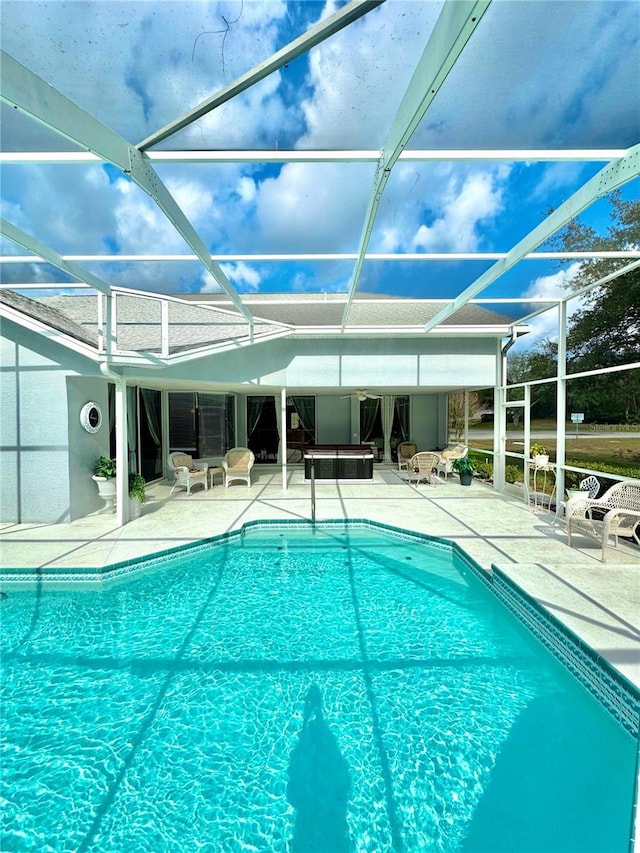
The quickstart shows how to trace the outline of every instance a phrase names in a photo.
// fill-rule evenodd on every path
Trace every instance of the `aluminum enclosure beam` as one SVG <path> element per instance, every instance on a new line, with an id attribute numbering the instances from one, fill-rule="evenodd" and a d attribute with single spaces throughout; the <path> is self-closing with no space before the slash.
<path id="1" fill-rule="evenodd" d="M 153 200 L 243 315 L 251 323 L 252 316 L 222 269 L 211 259 L 210 252 L 157 174 L 139 150 L 6 53 L 2 51 L 0 55 L 0 99 L 27 114 L 46 126 L 118 167 Z"/>
<path id="2" fill-rule="evenodd" d="M 425 326 L 425 333 L 430 331 L 516 264 L 574 218 L 596 200 L 640 175 L 640 144 L 631 148 L 624 157 L 608 164 L 530 232 L 509 251 L 506 258 L 497 262 L 478 278 L 452 301 L 450 305 L 438 312 Z"/>
<path id="3" fill-rule="evenodd" d="M 0 233 L 15 243 L 39 256 L 36 260 L 40 258 L 77 279 L 93 287 L 106 295 L 110 295 L 110 285 L 94 275 L 84 270 L 72 261 L 66 260 L 51 248 L 42 243 L 34 237 L 26 233 L 1 217 L 0 222 Z M 60 283 L 61 287 L 75 285 L 67 283 Z"/>
<path id="4" fill-rule="evenodd" d="M 356 263 L 342 320 L 342 330 L 347 326 L 351 306 L 357 287 L 381 199 L 393 168 L 404 148 L 446 79 L 490 4 L 491 0 L 447 0 L 441 12 L 401 102 L 386 139 L 377 168 L 361 235 Z"/>
<path id="5" fill-rule="evenodd" d="M 402 261 L 410 260 L 418 262 L 471 260 L 469 261 L 498 260 L 509 257 L 507 252 L 495 252 L 387 253 L 372 253 L 366 252 L 365 260 Z M 212 260 L 227 262 L 247 261 L 249 262 L 316 261 L 357 260 L 357 253 L 289 253 L 275 254 L 253 253 L 212 254 Z M 198 259 L 195 254 L 108 254 L 66 254 L 61 256 L 64 260 L 76 262 L 100 262 L 119 263 L 160 262 L 164 263 L 194 261 Z M 524 256 L 522 260 L 542 260 L 631 259 L 640 258 L 640 249 L 612 251 L 531 252 Z M 36 257 L 0 254 L 0 263 L 40 263 L 41 259 Z"/>
<path id="6" fill-rule="evenodd" d="M 300 162 L 378 162 L 382 154 L 381 150 L 351 149 L 330 150 L 294 149 L 260 150 L 194 150 L 144 151 L 145 158 L 152 162 L 175 163 L 277 163 Z M 487 149 L 467 150 L 449 149 L 427 150 L 404 148 L 398 159 L 404 162 L 553 162 L 607 162 L 625 156 L 627 149 Z M 88 151 L 35 151 L 23 152 L 0 152 L 0 164 L 44 163 L 48 164 L 63 163 L 99 163 L 102 158 Z"/>
<path id="7" fill-rule="evenodd" d="M 296 39 L 261 63 L 253 68 L 182 116 L 141 141 L 137 146 L 140 150 L 144 150 L 163 141 L 172 135 L 249 88 L 286 64 L 292 61 L 326 39 L 382 4 L 385 0 L 352 0 L 348 4 L 310 29 L 303 35 Z"/>

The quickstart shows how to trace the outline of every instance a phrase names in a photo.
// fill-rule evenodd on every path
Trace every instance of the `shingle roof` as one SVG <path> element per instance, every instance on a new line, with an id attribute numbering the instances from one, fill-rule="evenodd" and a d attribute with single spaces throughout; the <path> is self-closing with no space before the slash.
<path id="1" fill-rule="evenodd" d="M 250 333 L 249 323 L 235 309 L 225 294 L 192 294 L 168 300 L 169 353 L 232 341 L 246 340 Z M 303 332 L 309 328 L 340 328 L 346 301 L 346 294 L 249 294 L 243 299 L 255 318 L 252 341 L 288 330 Z M 61 295 L 27 298 L 9 291 L 1 291 L 0 300 L 23 313 L 90 345 L 97 346 L 98 300 L 96 295 Z M 347 329 L 415 329 L 417 333 L 447 302 L 364 295 L 352 303 Z M 158 298 L 119 293 L 116 300 L 117 336 L 118 350 L 160 352 L 162 320 L 161 304 Z M 495 334 L 495 327 L 504 328 L 503 335 L 511 320 L 475 304 L 466 304 L 444 321 L 443 326 L 467 326 L 479 332 L 485 327 Z"/>
<path id="2" fill-rule="evenodd" d="M 242 299 L 254 316 L 299 327 L 316 326 L 340 326 L 346 302 L 346 294 L 245 294 Z M 368 294 L 361 294 L 352 304 L 347 328 L 352 327 L 421 327 L 449 302 L 411 299 Z M 507 317 L 488 310 L 479 305 L 467 304 L 444 321 L 443 325 L 459 325 L 482 326 L 509 325 L 512 321 Z M 183 297 L 188 301 L 197 301 L 203 304 L 210 303 L 223 304 L 230 307 L 231 303 L 224 294 L 190 294 Z"/>
<path id="3" fill-rule="evenodd" d="M 23 314 L 47 325 L 82 342 L 98 348 L 98 339 L 96 321 L 90 326 L 78 322 L 65 311 L 60 310 L 54 303 L 33 300 L 8 290 L 1 290 L 0 295 L 0 302 L 19 311 Z"/>

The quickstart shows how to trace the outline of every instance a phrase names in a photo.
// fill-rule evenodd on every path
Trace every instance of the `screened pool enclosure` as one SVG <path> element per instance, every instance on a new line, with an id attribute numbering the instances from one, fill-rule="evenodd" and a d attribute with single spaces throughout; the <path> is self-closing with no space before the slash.
<path id="1" fill-rule="evenodd" d="M 5 2 L 1 14 L 2 225 L 1 288 L 3 416 L 1 430 L 6 512 L 16 520 L 38 520 L 41 507 L 26 508 L 43 463 L 55 469 L 66 496 L 57 518 L 77 516 L 89 462 L 97 455 L 114 451 L 120 471 L 138 470 L 149 480 L 162 475 L 173 432 L 211 456 L 254 438 L 266 461 L 288 466 L 287 441 L 381 441 L 380 458 L 391 462 L 391 439 L 447 443 L 447 398 L 462 394 L 461 436 L 473 445 L 470 425 L 494 417 L 482 444 L 493 461 L 495 488 L 502 489 L 508 464 L 527 465 L 537 412 L 544 409 L 561 491 L 567 471 L 590 472 L 588 460 L 566 462 L 577 413 L 587 429 L 602 423 L 608 406 L 592 397 L 595 386 L 608 387 L 629 404 L 610 416 L 632 442 L 640 439 L 640 335 L 636 308 L 619 318 L 606 357 L 583 358 L 590 340 L 572 338 L 577 318 L 596 307 L 592 339 L 608 338 L 606 293 L 637 292 L 640 263 L 640 18 L 635 0 L 489 2 L 400 0 L 332 2 L 52 2 Z M 78 429 L 78 410 L 89 399 L 110 408 L 114 423 L 114 448 L 105 429 L 89 437 Z M 540 350 L 545 355 L 536 371 L 520 369 Z M 119 521 L 126 522 L 125 500 L 118 501 Z M 364 391 L 380 403 L 361 405 Z"/>

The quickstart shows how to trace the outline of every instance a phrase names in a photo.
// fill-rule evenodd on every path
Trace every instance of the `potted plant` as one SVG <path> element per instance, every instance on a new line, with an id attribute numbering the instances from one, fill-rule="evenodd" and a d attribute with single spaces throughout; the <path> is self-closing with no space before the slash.
<path id="1" fill-rule="evenodd" d="M 460 458 L 456 458 L 453 462 L 453 470 L 459 473 L 460 481 L 461 485 L 466 486 L 471 485 L 473 475 L 476 469 L 473 460 L 467 456 Z"/>
<path id="2" fill-rule="evenodd" d="M 116 471 L 116 460 L 105 456 L 100 456 L 95 464 L 92 479 L 96 482 L 100 496 L 105 502 L 105 509 L 110 509 L 115 512 L 116 494 L 116 485 L 115 481 Z"/>
<path id="3" fill-rule="evenodd" d="M 533 443 L 530 448 L 530 453 L 536 467 L 542 467 L 548 465 L 549 461 L 549 456 L 544 446 L 538 443 Z"/>
<path id="4" fill-rule="evenodd" d="M 140 517 L 141 512 L 141 508 L 146 499 L 145 486 L 145 480 L 140 474 L 134 473 L 130 473 L 128 482 L 129 492 L 129 516 L 131 519 Z"/>

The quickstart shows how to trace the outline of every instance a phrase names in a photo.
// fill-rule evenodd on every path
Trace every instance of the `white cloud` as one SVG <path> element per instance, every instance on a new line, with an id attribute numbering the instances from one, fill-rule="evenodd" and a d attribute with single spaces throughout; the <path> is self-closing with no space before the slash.
<path id="1" fill-rule="evenodd" d="M 191 251 L 170 222 L 150 198 L 134 184 L 122 178 L 114 183 L 118 196 L 114 209 L 117 239 L 123 253 L 183 253 Z"/>
<path id="2" fill-rule="evenodd" d="M 252 178 L 244 176 L 239 179 L 237 186 L 237 192 L 243 202 L 248 204 L 254 200 L 257 193 L 257 189 L 255 181 Z"/>
<path id="3" fill-rule="evenodd" d="M 413 248 L 428 251 L 442 251 L 465 252 L 478 250 L 481 238 L 478 232 L 479 225 L 488 221 L 501 211 L 503 204 L 503 189 L 502 182 L 506 171 L 501 168 L 494 171 L 479 171 L 467 176 L 462 186 L 452 177 L 441 199 L 430 199 L 430 205 L 432 209 L 442 208 L 442 212 L 431 225 L 421 224 L 414 235 L 412 242 Z"/>
<path id="4" fill-rule="evenodd" d="M 575 262 L 554 274 L 535 279 L 523 295 L 526 297 L 538 297 L 555 299 L 567 296 L 567 289 L 577 274 L 581 266 L 579 262 Z"/>
<path id="5" fill-rule="evenodd" d="M 203 283 L 199 289 L 199 292 L 204 293 L 215 293 L 222 292 L 222 288 L 219 284 L 208 271 L 204 271 L 199 277 L 199 280 Z"/>
<path id="6" fill-rule="evenodd" d="M 234 288 L 241 292 L 258 291 L 260 287 L 261 277 L 258 271 L 243 262 L 220 264 L 221 268 Z M 207 293 L 213 293 L 222 292 L 222 288 L 219 284 L 209 272 L 205 270 L 199 278 L 202 284 L 198 292 Z"/>
<path id="7" fill-rule="evenodd" d="M 181 209 L 197 230 L 201 221 L 206 221 L 212 217 L 212 195 L 201 183 L 195 180 L 185 181 L 174 181 L 168 181 L 167 187 Z"/>
<path id="8" fill-rule="evenodd" d="M 382 146 L 396 114 L 403 93 L 409 82 L 440 9 L 439 3 L 413 1 L 406 9 L 406 14 L 399 14 L 400 4 L 385 4 L 366 15 L 337 36 L 322 43 L 310 53 L 308 81 L 312 90 L 302 104 L 307 131 L 298 144 L 299 148 L 360 147 L 373 148 Z"/>
<path id="9" fill-rule="evenodd" d="M 277 177 L 264 180 L 259 184 L 256 202 L 256 216 L 260 231 L 256 237 L 264 247 L 272 246 L 271 251 L 308 252 L 356 251 L 373 173 L 371 165 L 361 164 L 356 168 L 339 164 L 315 164 L 291 163 L 284 166 Z"/>
<path id="10" fill-rule="evenodd" d="M 255 269 L 244 262 L 230 263 L 221 264 L 221 268 L 227 276 L 234 287 L 241 290 L 241 285 L 245 286 L 243 289 L 254 291 L 258 291 L 261 280 L 260 274 Z"/>
<path id="11" fill-rule="evenodd" d="M 540 277 L 532 282 L 530 286 L 524 293 L 523 297 L 535 297 L 553 300 L 568 297 L 568 287 L 580 269 L 580 263 L 576 262 L 554 274 Z M 543 340 L 557 340 L 558 334 L 558 309 L 554 307 L 526 322 L 532 330 L 522 341 L 523 349 L 531 349 Z M 582 298 L 571 299 L 567 304 L 568 318 L 582 306 Z"/>
<path id="12" fill-rule="evenodd" d="M 552 193 L 557 190 L 575 186 L 585 165 L 581 163 L 560 162 L 545 166 L 540 180 L 539 180 L 531 197 L 538 200 L 547 201 Z"/>

